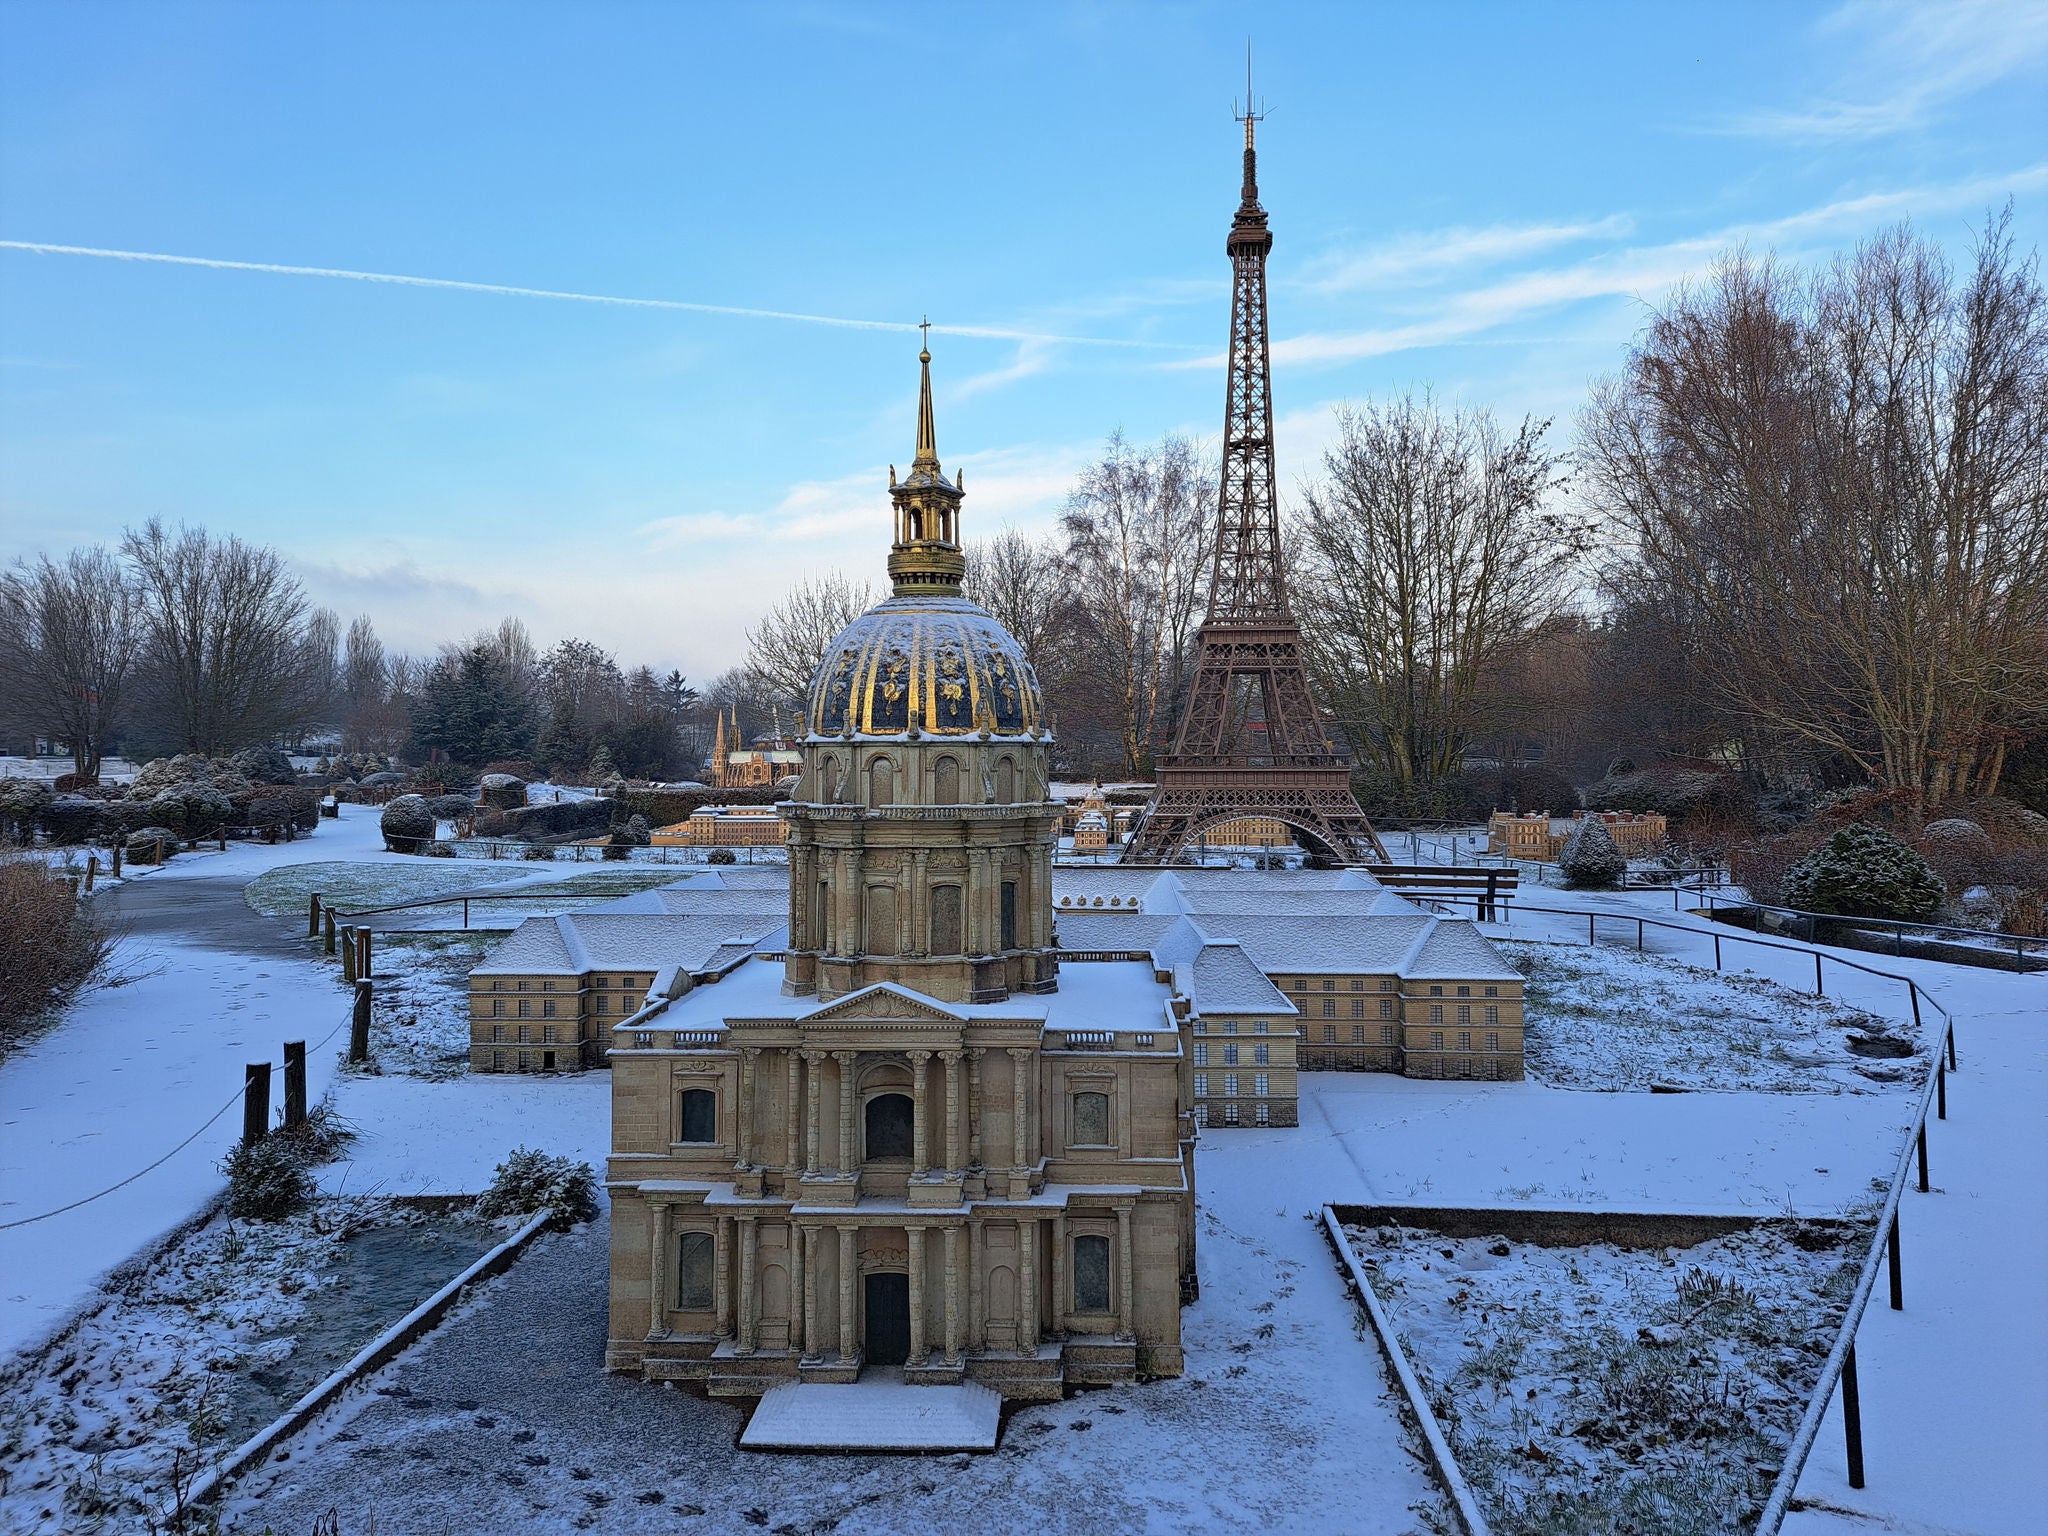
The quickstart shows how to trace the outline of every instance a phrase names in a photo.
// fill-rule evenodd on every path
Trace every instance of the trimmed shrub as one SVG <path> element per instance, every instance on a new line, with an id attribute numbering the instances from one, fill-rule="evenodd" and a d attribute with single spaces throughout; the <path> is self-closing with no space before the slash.
<path id="1" fill-rule="evenodd" d="M 380 828 L 389 851 L 414 854 L 434 839 L 436 828 L 435 818 L 425 798 L 414 793 L 395 797 L 384 807 L 380 820 Z"/>
<path id="2" fill-rule="evenodd" d="M 595 1172 L 589 1164 L 523 1147 L 515 1149 L 496 1169 L 490 1186 L 476 1203 L 476 1214 L 486 1219 L 527 1215 L 543 1210 L 551 1211 L 557 1222 L 565 1225 L 588 1221 L 598 1213 Z"/>
<path id="3" fill-rule="evenodd" d="M 475 809 L 475 805 L 467 796 L 459 794 L 443 794 L 432 798 L 428 803 L 432 814 L 439 820 L 459 820 L 469 817 Z"/>
<path id="4" fill-rule="evenodd" d="M 482 810 L 471 819 L 472 835 L 481 838 L 507 838 L 515 836 L 518 830 L 517 825 L 509 813 L 499 810 Z"/>
<path id="5" fill-rule="evenodd" d="M 154 759 L 139 770 L 129 790 L 129 798 L 142 801 L 154 801 L 165 791 L 192 784 L 207 785 L 226 796 L 251 789 L 250 781 L 227 760 L 210 758 L 197 754 L 179 754 L 171 757 Z"/>
<path id="6" fill-rule="evenodd" d="M 274 747 L 262 746 L 247 748 L 234 754 L 228 761 L 233 768 L 252 784 L 287 785 L 297 784 L 298 775 L 288 756 Z"/>
<path id="7" fill-rule="evenodd" d="M 544 844 L 531 844 L 524 849 L 522 856 L 527 861 L 554 861 L 558 854 L 553 846 Z"/>
<path id="8" fill-rule="evenodd" d="M 26 844 L 32 840 L 37 819 L 53 800 L 52 792 L 40 782 L 14 776 L 0 777 L 0 828 L 16 841 Z"/>
<path id="9" fill-rule="evenodd" d="M 1946 894 L 1941 879 L 1920 855 L 1878 827 L 1860 823 L 1838 830 L 1785 874 L 1781 891 L 1786 905 L 1799 910 L 1848 916 L 1926 920 L 1938 914 Z"/>
<path id="10" fill-rule="evenodd" d="M 239 1218 L 275 1221 L 290 1215 L 312 1200 L 316 1187 L 302 1150 L 281 1136 L 267 1135 L 253 1142 L 237 1145 L 219 1165 L 229 1181 L 229 1214 Z"/>
<path id="11" fill-rule="evenodd" d="M 508 773 L 486 773 L 480 783 L 479 800 L 482 805 L 496 810 L 509 811 L 524 807 L 527 802 L 527 781 Z"/>
<path id="12" fill-rule="evenodd" d="M 181 840 L 176 830 L 160 825 L 146 825 L 126 833 L 124 846 L 131 851 L 148 851 L 154 844 L 161 843 L 166 857 L 179 851 L 181 847 Z"/>
<path id="13" fill-rule="evenodd" d="M 625 788 L 615 798 L 627 813 L 642 815 L 655 827 L 671 825 L 686 820 L 696 810 L 707 805 L 768 805 L 790 797 L 771 788 L 723 789 L 647 789 Z"/>
<path id="14" fill-rule="evenodd" d="M 734 865 L 737 861 L 736 854 L 729 848 L 715 848 L 707 855 L 707 863 L 714 865 Z"/>
<path id="15" fill-rule="evenodd" d="M 1971 886 L 1984 882 L 1989 875 L 1995 850 L 1992 840 L 1983 827 L 1965 818 L 1951 817 L 1930 822 L 1922 831 L 1918 850 L 1952 893 L 1959 895 Z"/>
<path id="16" fill-rule="evenodd" d="M 609 830 L 616 804 L 610 799 L 596 797 L 585 800 L 568 800 L 528 806 L 504 813 L 510 822 L 512 835 L 529 838 L 578 834 L 588 835 Z"/>
<path id="17" fill-rule="evenodd" d="M 1561 849 L 1558 864 L 1568 886 L 1576 888 L 1611 888 L 1618 884 L 1626 870 L 1627 863 L 1605 826 L 1596 816 L 1590 815 L 1580 821 Z"/>

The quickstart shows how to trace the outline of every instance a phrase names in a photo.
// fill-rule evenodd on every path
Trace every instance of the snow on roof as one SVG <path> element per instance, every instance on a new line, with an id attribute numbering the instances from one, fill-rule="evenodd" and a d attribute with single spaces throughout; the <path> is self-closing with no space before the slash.
<path id="1" fill-rule="evenodd" d="M 1370 915 L 1385 893 L 1377 889 L 1339 888 L 1300 889 L 1199 889 L 1189 894 L 1187 910 L 1198 915 L 1242 913 L 1253 909 L 1261 916 L 1342 916 L 1355 918 Z"/>
<path id="2" fill-rule="evenodd" d="M 1198 1013 L 1266 1012 L 1291 1015 L 1297 1011 L 1236 941 L 1212 941 L 1202 947 L 1192 963 L 1193 999 Z"/>
<path id="3" fill-rule="evenodd" d="M 1447 977 L 1459 979 L 1520 981 L 1522 976 L 1495 951 L 1469 919 L 1438 918 L 1403 971 L 1404 976 Z"/>
<path id="4" fill-rule="evenodd" d="M 1274 972 L 1405 974 L 1403 964 L 1436 919 L 1425 915 L 1376 917 L 1364 920 L 1355 916 L 1218 914 L 1202 914 L 1201 926 L 1213 936 L 1239 939 L 1264 972 Z"/>
<path id="5" fill-rule="evenodd" d="M 580 974 L 595 969 L 656 969 L 666 965 L 693 972 L 704 969 L 721 951 L 736 948 L 742 952 L 786 943 L 783 915 L 661 915 L 630 911 L 577 913 L 527 919 L 472 970 L 472 974 Z"/>

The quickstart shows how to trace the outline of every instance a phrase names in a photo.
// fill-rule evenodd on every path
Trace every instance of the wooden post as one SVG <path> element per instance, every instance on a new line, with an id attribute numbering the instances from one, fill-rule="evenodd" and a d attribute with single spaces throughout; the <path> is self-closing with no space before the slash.
<path id="1" fill-rule="evenodd" d="M 307 1108 L 306 1045 L 304 1041 L 288 1042 L 284 1045 L 284 1124 L 286 1130 L 295 1130 L 306 1123 Z"/>
<path id="2" fill-rule="evenodd" d="M 337 926 L 334 912 L 331 906 L 324 910 L 323 915 L 324 953 L 330 956 L 336 954 L 337 940 Z"/>
<path id="3" fill-rule="evenodd" d="M 1888 1240 L 1888 1260 L 1890 1291 L 1890 1305 L 1893 1310 L 1903 1310 L 1902 1267 L 1900 1241 L 1900 1224 L 1898 1212 L 1895 1208 Z"/>
<path id="4" fill-rule="evenodd" d="M 92 892 L 98 869 L 98 859 L 97 854 L 89 855 L 85 873 L 84 890 L 88 895 Z"/>
<path id="5" fill-rule="evenodd" d="M 372 984 L 369 979 L 356 981 L 348 1057 L 350 1063 L 363 1063 L 369 1059 L 369 1037 L 372 997 Z"/>
<path id="6" fill-rule="evenodd" d="M 268 1128 L 272 1064 L 265 1062 L 248 1064 L 245 1069 L 244 1120 L 242 1143 L 245 1147 L 263 1138 Z"/>
<path id="7" fill-rule="evenodd" d="M 358 979 L 357 966 L 359 955 L 356 939 L 356 930 L 352 927 L 344 927 L 340 933 L 340 954 L 342 965 L 342 978 L 344 982 L 352 984 Z"/>
<path id="8" fill-rule="evenodd" d="M 118 843 L 110 848 L 111 858 L 111 874 L 113 878 L 120 879 L 122 871 L 123 849 Z"/>
<path id="9" fill-rule="evenodd" d="M 321 930 L 322 904 L 321 896 L 317 893 L 312 893 L 309 899 L 309 925 L 307 937 L 310 939 L 319 938 Z"/>
<path id="10" fill-rule="evenodd" d="M 1846 1444 L 1849 1482 L 1852 1489 L 1864 1488 L 1863 1452 L 1855 1349 L 1853 1340 L 1845 1355 L 1840 1384 Z"/>
<path id="11" fill-rule="evenodd" d="M 370 978 L 373 974 L 373 966 L 372 929 L 366 926 L 356 929 L 358 951 L 356 971 L 357 978 Z"/>

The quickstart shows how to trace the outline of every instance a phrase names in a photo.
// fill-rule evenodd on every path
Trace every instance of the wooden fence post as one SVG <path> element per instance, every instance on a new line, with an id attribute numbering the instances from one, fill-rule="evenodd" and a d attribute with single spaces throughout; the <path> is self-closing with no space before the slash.
<path id="1" fill-rule="evenodd" d="M 92 893 L 98 869 L 98 859 L 97 854 L 89 855 L 85 873 L 84 889 L 87 894 Z"/>
<path id="2" fill-rule="evenodd" d="M 110 848 L 111 858 L 111 874 L 113 878 L 120 879 L 122 871 L 123 850 L 120 844 L 115 844 Z"/>
<path id="3" fill-rule="evenodd" d="M 309 925 L 307 937 L 312 939 L 320 937 L 321 927 L 322 905 L 321 896 L 316 892 L 309 897 Z"/>
<path id="4" fill-rule="evenodd" d="M 245 1071 L 243 1146 L 251 1145 L 263 1137 L 268 1128 L 271 1076 L 272 1070 L 269 1061 L 247 1064 Z"/>
<path id="5" fill-rule="evenodd" d="M 352 1063 L 366 1062 L 369 1057 L 369 1034 L 372 999 L 372 982 L 367 979 L 356 981 L 351 1027 L 348 1060 Z"/>
<path id="6" fill-rule="evenodd" d="M 340 934 L 340 951 L 342 966 L 342 978 L 344 982 L 352 984 L 358 979 L 357 972 L 358 950 L 356 940 L 356 929 L 352 927 L 344 927 Z"/>
<path id="7" fill-rule="evenodd" d="M 337 952 L 337 926 L 334 912 L 331 906 L 323 911 L 323 945 L 324 953 L 331 956 Z"/>
<path id="8" fill-rule="evenodd" d="M 288 1131 L 297 1129 L 307 1121 L 307 1108 L 306 1044 L 302 1041 L 288 1042 L 284 1045 L 284 1126 Z"/>
<path id="9" fill-rule="evenodd" d="M 356 977 L 361 980 L 373 976 L 372 929 L 364 925 L 356 930 L 358 950 L 356 970 Z"/>

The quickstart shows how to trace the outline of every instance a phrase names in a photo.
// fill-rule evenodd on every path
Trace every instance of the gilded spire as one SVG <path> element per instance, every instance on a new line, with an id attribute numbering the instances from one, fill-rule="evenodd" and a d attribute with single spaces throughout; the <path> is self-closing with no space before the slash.
<path id="1" fill-rule="evenodd" d="M 921 372 L 916 451 L 910 473 L 899 482 L 892 473 L 890 492 L 895 514 L 895 537 L 888 564 L 896 595 L 958 596 L 965 566 L 959 542 L 958 519 L 963 493 L 957 483 L 945 477 L 937 454 L 928 344 L 929 321 L 921 324 L 927 339 L 919 354 Z"/>

